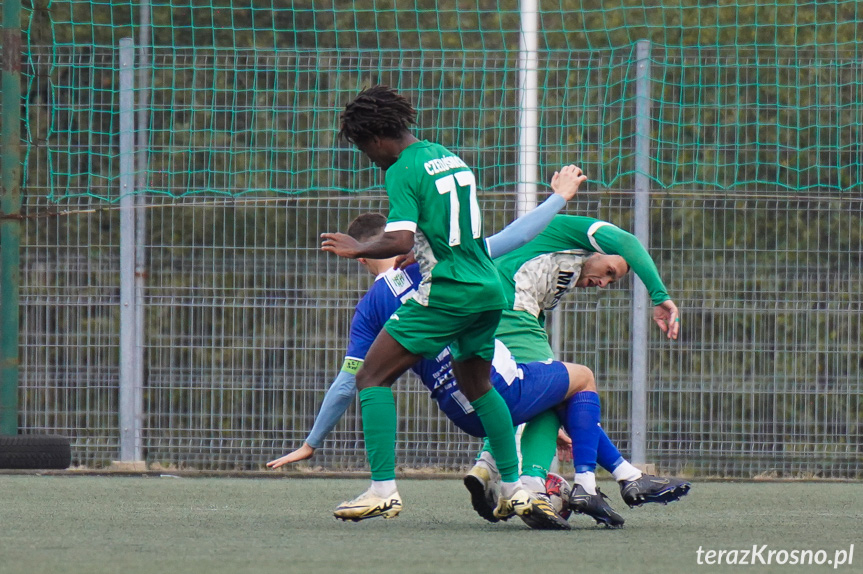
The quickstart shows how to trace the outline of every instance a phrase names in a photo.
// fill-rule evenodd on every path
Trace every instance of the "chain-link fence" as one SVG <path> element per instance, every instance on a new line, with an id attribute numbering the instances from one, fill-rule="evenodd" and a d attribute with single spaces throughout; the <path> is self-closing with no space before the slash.
<path id="1" fill-rule="evenodd" d="M 756 198 L 661 193 L 652 205 L 652 252 L 684 319 L 681 340 L 669 343 L 654 329 L 650 339 L 648 458 L 667 471 L 728 476 L 765 474 L 860 477 L 863 424 L 861 369 L 861 225 L 863 205 L 856 199 L 780 197 Z M 147 461 L 201 468 L 256 468 L 265 460 L 300 444 L 311 425 L 322 396 L 341 364 L 352 307 L 372 279 L 359 265 L 318 251 L 318 232 L 341 229 L 359 212 L 386 207 L 379 196 L 307 196 L 263 202 L 154 200 L 150 209 L 145 324 L 144 448 Z M 22 431 L 50 431 L 72 437 L 76 463 L 99 467 L 118 456 L 118 285 L 117 210 L 28 221 L 22 284 Z M 591 366 L 603 391 L 605 425 L 625 453 L 629 447 L 629 339 L 631 279 L 603 292 L 578 291 L 551 314 L 552 338 L 562 358 Z M 398 384 L 399 462 L 411 467 L 459 468 L 469 463 L 477 441 L 456 431 L 438 412 L 420 383 L 408 378 Z M 315 462 L 327 468 L 357 468 L 365 464 L 357 410 L 351 409 Z M 593 213 L 626 226 L 632 196 L 612 192 L 591 195 L 569 207 L 571 213 Z M 482 202 L 491 227 L 507 218 L 515 203 L 511 197 L 491 194 Z M 50 207 L 42 198 L 30 198 L 27 209 Z"/>
<path id="2" fill-rule="evenodd" d="M 315 87 L 321 59 L 273 58 L 269 69 L 255 58 L 248 79 L 256 88 L 248 93 L 197 67 L 212 57 L 175 54 L 156 55 L 153 70 L 172 69 L 172 82 L 153 90 L 150 190 L 204 192 L 187 198 L 147 195 L 142 446 L 148 462 L 209 469 L 257 468 L 266 460 L 300 444 L 309 429 L 325 389 L 341 365 L 352 308 L 372 279 L 360 266 L 319 251 L 319 232 L 341 230 L 362 210 L 386 210 L 379 177 L 358 153 L 335 143 L 330 124 L 343 101 L 281 101 L 279 94 L 298 79 Z M 808 143 L 825 168 L 809 170 L 796 155 L 785 165 L 770 162 L 782 152 L 765 148 L 764 106 L 742 94 L 735 102 L 737 135 L 754 131 L 745 142 L 722 132 L 722 118 L 690 124 L 689 98 L 698 99 L 700 119 L 710 118 L 703 89 L 678 79 L 655 91 L 654 118 L 663 118 L 664 131 L 680 126 L 669 148 L 662 132 L 654 132 L 656 173 L 673 178 L 690 165 L 713 166 L 706 181 L 652 192 L 649 248 L 682 315 L 682 339 L 670 343 L 654 328 L 649 339 L 647 459 L 666 471 L 701 475 L 861 477 L 863 434 L 863 308 L 863 201 L 848 192 L 817 190 L 844 187 L 858 175 L 860 108 L 848 105 L 862 85 L 852 60 L 821 61 L 830 88 L 817 81 L 797 89 L 799 115 L 818 105 Z M 117 197 L 116 55 L 112 52 L 34 51 L 28 87 L 25 214 L 41 216 L 25 220 L 21 291 L 22 318 L 21 431 L 48 431 L 72 437 L 74 462 L 96 468 L 119 456 L 119 211 L 99 199 Z M 500 229 L 515 213 L 515 195 L 505 184 L 515 179 L 517 115 L 512 105 L 513 58 L 474 60 L 460 79 L 431 71 L 454 66 L 428 60 L 402 61 L 394 57 L 350 64 L 351 69 L 382 68 L 379 79 L 422 87 L 420 134 L 452 147 L 478 169 L 487 233 Z M 600 172 L 632 160 L 633 102 L 619 98 L 632 69 L 603 58 L 569 56 L 549 62 L 545 77 L 561 89 L 545 97 L 541 166 L 586 160 Z M 610 289 L 570 295 L 550 317 L 552 339 L 561 357 L 591 366 L 603 391 L 605 427 L 627 454 L 629 444 L 631 278 Z M 477 442 L 458 432 L 436 410 L 423 387 L 409 377 L 398 384 L 399 462 L 409 467 L 459 468 L 469 464 Z M 611 170 L 568 207 L 566 212 L 598 216 L 632 230 L 632 174 Z M 314 461 L 328 469 L 362 468 L 365 463 L 358 413 L 352 409 Z M 300 150 L 325 149 L 338 182 L 313 182 Z M 362 195 L 317 190 L 299 195 L 276 195 L 267 189 L 364 188 Z M 236 158 L 242 152 L 244 166 L 287 164 L 278 173 L 262 169 L 246 178 Z M 753 158 L 752 183 L 724 192 L 714 183 L 746 181 L 747 158 Z M 581 93 L 578 72 L 607 79 Z M 757 73 L 737 62 L 726 85 Z M 687 147 L 687 129 L 713 133 Z M 621 153 L 606 157 L 604 129 Z M 233 194 L 248 188 L 257 192 L 219 199 L 217 189 Z M 654 73 L 669 79 L 686 61 L 665 74 L 654 61 Z M 835 182 L 822 179 L 830 165 L 836 168 Z M 773 87 L 800 80 L 790 72 Z M 317 174 L 328 167 L 309 155 Z M 796 190 L 780 174 L 793 172 Z M 460 126 L 451 142 L 447 126 Z M 216 136 L 198 143 L 193 134 Z"/>

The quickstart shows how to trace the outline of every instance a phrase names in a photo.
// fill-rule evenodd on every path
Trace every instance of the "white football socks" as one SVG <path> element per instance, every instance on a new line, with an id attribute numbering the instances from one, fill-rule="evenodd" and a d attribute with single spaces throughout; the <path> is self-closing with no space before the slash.
<path id="1" fill-rule="evenodd" d="M 545 482 L 542 478 L 534 476 L 522 475 L 520 479 L 524 487 L 528 490 L 534 493 L 545 493 Z"/>
<path id="2" fill-rule="evenodd" d="M 639 479 L 643 473 L 627 461 L 624 460 L 612 473 L 613 476 L 616 481 L 631 481 Z"/>
<path id="3" fill-rule="evenodd" d="M 520 480 L 513 482 L 507 482 L 501 481 L 501 497 L 506 499 L 510 499 L 516 491 L 525 487 Z"/>
<path id="4" fill-rule="evenodd" d="M 597 494 L 596 489 L 596 483 L 595 474 L 592 472 L 575 473 L 574 481 L 576 485 L 581 485 L 587 493 L 593 495 Z"/>
<path id="5" fill-rule="evenodd" d="M 373 480 L 370 489 L 376 496 L 383 498 L 387 497 L 397 492 L 396 481 L 394 480 L 389 480 L 377 481 Z"/>
<path id="6" fill-rule="evenodd" d="M 477 462 L 481 462 L 488 466 L 488 468 L 494 473 L 498 473 L 497 468 L 495 460 L 489 451 L 482 451 Z"/>

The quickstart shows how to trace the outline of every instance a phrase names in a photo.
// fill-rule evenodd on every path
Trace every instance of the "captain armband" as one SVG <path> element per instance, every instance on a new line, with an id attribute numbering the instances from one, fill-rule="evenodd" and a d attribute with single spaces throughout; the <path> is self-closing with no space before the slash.
<path id="1" fill-rule="evenodd" d="M 363 360 L 361 359 L 346 357 L 344 362 L 341 368 L 341 371 L 346 372 L 350 374 L 356 375 L 363 363 Z"/>

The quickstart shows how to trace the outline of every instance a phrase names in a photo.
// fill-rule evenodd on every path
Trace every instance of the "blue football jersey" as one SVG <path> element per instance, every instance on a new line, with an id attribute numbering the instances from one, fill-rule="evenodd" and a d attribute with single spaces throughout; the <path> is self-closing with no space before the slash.
<path id="1" fill-rule="evenodd" d="M 346 354 L 346 364 L 352 361 L 356 362 L 356 369 L 352 369 L 354 374 L 364 360 L 371 345 L 387 320 L 403 303 L 412 297 L 422 279 L 418 264 L 413 264 L 404 270 L 390 269 L 378 276 L 373 285 L 358 303 L 351 324 L 349 342 Z"/>
<path id="2" fill-rule="evenodd" d="M 413 264 L 403 271 L 391 269 L 379 275 L 374 284 L 356 306 L 354 317 L 351 324 L 349 345 L 347 350 L 344 370 L 355 373 L 361 365 L 372 343 L 388 319 L 402 304 L 413 296 L 422 280 L 419 264 Z M 447 347 L 434 359 L 423 359 L 414 365 L 411 369 L 428 389 L 446 416 L 451 419 L 461 417 L 474 411 L 469 401 L 458 389 L 452 370 L 450 353 Z"/>

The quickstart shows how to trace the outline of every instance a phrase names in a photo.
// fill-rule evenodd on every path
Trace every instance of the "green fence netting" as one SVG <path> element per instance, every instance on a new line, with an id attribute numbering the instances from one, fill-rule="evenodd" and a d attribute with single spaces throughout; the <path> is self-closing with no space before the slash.
<path id="1" fill-rule="evenodd" d="M 25 185 L 57 199 L 86 195 L 113 201 L 119 197 L 119 40 L 127 36 L 139 43 L 142 22 L 151 22 L 145 61 L 136 51 L 136 100 L 146 103 L 141 130 L 147 161 L 136 165 L 137 191 L 180 196 L 198 193 L 229 195 L 323 191 L 364 191 L 380 188 L 380 177 L 360 154 L 336 139 L 339 111 L 361 87 L 385 82 L 408 94 L 420 110 L 419 134 L 453 148 L 476 168 L 483 189 L 508 190 L 518 183 L 520 5 L 517 1 L 273 0 L 156 1 L 149 3 L 32 0 L 25 8 Z M 841 193 L 860 191 L 863 160 L 863 67 L 861 57 L 863 9 L 858 1 L 704 0 L 543 0 L 538 2 L 539 173 L 543 179 L 563 162 L 579 162 L 598 188 L 629 188 L 634 171 L 636 41 L 650 41 L 650 175 L 657 189 L 692 185 L 719 190 L 784 190 Z"/>

